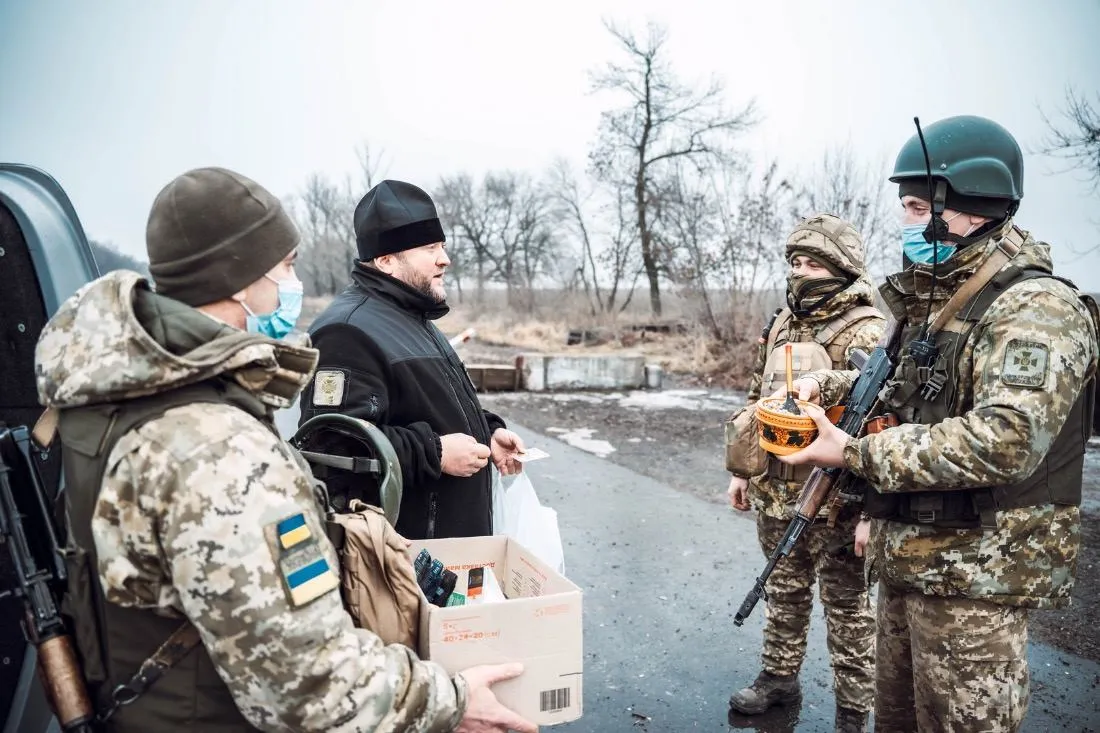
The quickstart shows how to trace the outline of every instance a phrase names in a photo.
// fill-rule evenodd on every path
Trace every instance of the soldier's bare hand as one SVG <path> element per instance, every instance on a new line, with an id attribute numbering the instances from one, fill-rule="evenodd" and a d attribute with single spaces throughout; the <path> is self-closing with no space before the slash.
<path id="1" fill-rule="evenodd" d="M 870 520 L 861 520 L 856 526 L 854 534 L 854 552 L 857 557 L 863 557 L 866 546 L 869 540 L 871 524 Z"/>
<path id="2" fill-rule="evenodd" d="M 817 404 L 821 404 L 820 384 L 814 379 L 806 377 L 795 379 L 792 385 L 797 399 L 810 402 Z M 775 391 L 769 398 L 785 398 L 787 393 L 786 387 L 784 386 Z"/>
<path id="3" fill-rule="evenodd" d="M 728 493 L 732 507 L 740 511 L 747 511 L 750 507 L 748 499 L 748 480 L 742 477 L 736 476 L 732 476 L 729 484 Z"/>
<path id="4" fill-rule="evenodd" d="M 462 477 L 472 476 L 486 466 L 491 454 L 489 447 L 479 443 L 470 435 L 459 433 L 442 435 L 440 439 L 442 448 L 441 463 L 441 469 L 444 474 Z"/>
<path id="5" fill-rule="evenodd" d="M 791 465 L 803 465 L 807 464 L 820 467 L 844 467 L 843 451 L 849 437 L 845 432 L 831 423 L 822 408 L 813 404 L 805 406 L 806 413 L 814 420 L 819 434 L 809 446 L 792 454 L 778 457 L 781 462 Z"/>
<path id="6" fill-rule="evenodd" d="M 502 705 L 491 690 L 491 686 L 497 682 L 517 677 L 524 671 L 521 663 L 475 666 L 459 673 L 466 681 L 468 689 L 468 705 L 464 716 L 456 729 L 456 733 L 507 733 L 512 730 L 521 733 L 538 733 L 538 727 L 533 723 L 520 716 Z"/>

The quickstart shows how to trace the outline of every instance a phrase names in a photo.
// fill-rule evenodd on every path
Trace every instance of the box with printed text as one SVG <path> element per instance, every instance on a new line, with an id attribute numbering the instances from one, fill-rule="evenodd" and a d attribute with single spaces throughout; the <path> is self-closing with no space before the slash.
<path id="1" fill-rule="evenodd" d="M 574 721 L 582 716 L 583 649 L 582 640 L 582 590 L 544 563 L 515 540 L 501 536 L 412 541 L 411 558 L 424 549 L 459 576 L 455 592 L 466 596 L 469 569 L 488 567 L 500 585 L 506 601 L 439 607 L 423 602 L 420 623 L 420 656 L 438 663 L 453 674 L 472 666 L 519 661 L 525 666 L 522 676 L 492 686 L 500 702 L 541 726 Z"/>

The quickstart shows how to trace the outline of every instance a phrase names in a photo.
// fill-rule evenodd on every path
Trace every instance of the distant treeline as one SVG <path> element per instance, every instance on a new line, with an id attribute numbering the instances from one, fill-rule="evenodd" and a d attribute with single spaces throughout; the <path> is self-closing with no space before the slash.
<path id="1" fill-rule="evenodd" d="M 111 243 L 89 240 L 91 250 L 101 273 L 105 274 L 111 271 L 122 269 L 137 271 L 145 276 L 149 276 L 148 263 L 133 257 L 122 252 Z"/>

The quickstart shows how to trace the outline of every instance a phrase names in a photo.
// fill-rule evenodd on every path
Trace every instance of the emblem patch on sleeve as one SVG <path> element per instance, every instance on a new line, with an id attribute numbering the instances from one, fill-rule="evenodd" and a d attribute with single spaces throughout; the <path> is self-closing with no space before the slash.
<path id="1" fill-rule="evenodd" d="M 1006 350 L 1001 373 L 1002 382 L 1007 385 L 1030 388 L 1042 387 L 1045 383 L 1049 362 L 1049 345 L 1042 343 L 1017 339 L 1013 339 L 1009 343 Z"/>
<path id="2" fill-rule="evenodd" d="M 281 545 L 283 549 L 289 549 L 307 540 L 312 536 L 305 520 L 304 514 L 300 513 L 277 523 L 276 530 Z"/>
<path id="3" fill-rule="evenodd" d="M 267 525 L 265 532 L 275 558 L 280 578 L 289 603 L 294 609 L 303 606 L 339 587 L 339 579 L 324 554 L 301 512 L 287 518 Z"/>
<path id="4" fill-rule="evenodd" d="M 344 399 L 346 384 L 346 373 L 340 370 L 318 370 L 315 375 L 313 396 L 312 400 L 313 405 L 331 407 L 340 406 Z"/>

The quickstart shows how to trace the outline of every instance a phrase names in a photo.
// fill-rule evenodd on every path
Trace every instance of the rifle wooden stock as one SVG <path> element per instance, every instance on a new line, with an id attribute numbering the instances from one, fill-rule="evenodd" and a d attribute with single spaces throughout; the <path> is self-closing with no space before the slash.
<path id="1" fill-rule="evenodd" d="M 6 588 L 0 596 L 14 595 L 22 601 L 24 609 L 23 628 L 26 639 L 37 651 L 39 677 L 58 722 L 65 733 L 92 733 L 95 715 L 73 647 L 54 595 L 54 589 L 66 580 L 61 551 L 49 512 L 49 504 L 31 457 L 28 432 L 24 426 L 13 430 L 0 426 L 0 535 L 12 561 L 16 582 L 12 588 Z M 26 521 L 30 519 L 34 532 L 27 532 Z M 12 484 L 21 488 L 18 496 Z"/>
<path id="2" fill-rule="evenodd" d="M 804 484 L 795 510 L 797 514 L 812 522 L 830 494 L 836 482 L 839 471 L 834 469 L 831 473 L 828 469 L 814 468 Z"/>
<path id="3" fill-rule="evenodd" d="M 59 635 L 40 643 L 37 647 L 41 680 L 54 711 L 63 731 L 74 733 L 90 731 L 94 716 L 93 708 L 85 687 L 85 683 L 69 635 Z"/>

